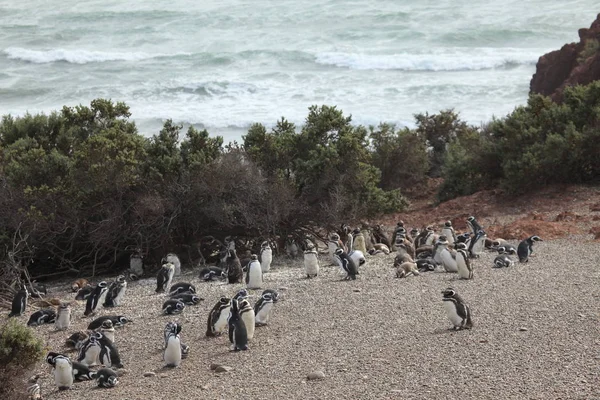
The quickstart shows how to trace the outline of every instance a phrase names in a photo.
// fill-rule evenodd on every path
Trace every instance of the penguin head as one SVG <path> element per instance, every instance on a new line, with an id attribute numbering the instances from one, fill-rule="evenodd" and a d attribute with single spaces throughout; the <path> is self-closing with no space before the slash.
<path id="1" fill-rule="evenodd" d="M 430 232 L 434 232 L 434 227 L 432 226 L 427 226 L 426 229 L 426 231 Z"/>
<path id="2" fill-rule="evenodd" d="M 419 229 L 417 228 L 412 228 L 410 232 L 411 234 L 412 235 L 416 237 L 419 233 Z"/>
<path id="3" fill-rule="evenodd" d="M 97 285 L 97 287 L 102 288 L 108 287 L 107 286 L 107 282 L 103 281 L 99 282 Z"/>
<path id="4" fill-rule="evenodd" d="M 46 359 L 47 363 L 53 366 L 55 365 L 55 359 L 57 356 L 61 356 L 61 354 L 59 353 L 53 352 L 49 352 L 46 357 Z"/>
<path id="5" fill-rule="evenodd" d="M 263 241 L 261 245 L 261 248 L 265 248 L 270 247 L 268 241 Z"/>
<path id="6" fill-rule="evenodd" d="M 336 241 L 340 239 L 340 237 L 337 233 L 333 233 L 330 238 L 332 241 Z"/>
<path id="7" fill-rule="evenodd" d="M 257 261 L 258 260 L 258 256 L 256 254 L 252 254 L 251 256 L 251 260 L 253 261 Z"/>
<path id="8" fill-rule="evenodd" d="M 116 278 L 116 282 L 120 283 L 124 283 L 125 281 L 125 277 L 124 275 L 120 275 Z"/>
<path id="9" fill-rule="evenodd" d="M 101 327 L 104 329 L 109 329 L 113 328 L 113 324 L 112 320 L 108 319 L 103 321 Z"/>
<path id="10" fill-rule="evenodd" d="M 447 288 L 441 291 L 441 294 L 442 292 L 444 298 L 452 298 L 456 296 L 457 295 L 456 291 L 452 288 Z"/>
<path id="11" fill-rule="evenodd" d="M 178 301 L 175 306 L 175 308 L 179 310 L 183 310 L 185 308 L 185 304 L 181 301 Z"/>
<path id="12" fill-rule="evenodd" d="M 466 250 L 467 248 L 466 244 L 462 242 L 455 244 L 455 249 L 460 250 Z"/>
<path id="13" fill-rule="evenodd" d="M 334 254 L 338 255 L 338 256 L 343 254 L 343 252 L 344 252 L 342 248 L 337 248 L 334 253 Z"/>
<path id="14" fill-rule="evenodd" d="M 222 305 L 229 305 L 230 303 L 230 299 L 226 297 L 222 297 L 219 299 L 219 303 Z"/>
<path id="15" fill-rule="evenodd" d="M 127 323 L 132 323 L 133 321 L 133 320 L 123 316 L 119 316 L 117 319 L 118 323 L 117 322 L 116 326 L 121 326 Z"/>
<path id="16" fill-rule="evenodd" d="M 447 245 L 449 243 L 446 236 L 444 235 L 440 235 L 437 241 L 437 243 L 443 245 Z"/>
<path id="17" fill-rule="evenodd" d="M 533 236 L 532 236 L 528 239 L 532 242 L 543 241 L 539 236 L 535 235 Z"/>
<path id="18" fill-rule="evenodd" d="M 397 227 L 404 227 L 404 222 L 405 221 L 401 220 L 397 222 Z"/>
<path id="19" fill-rule="evenodd" d="M 269 294 L 271 297 L 274 303 L 278 301 L 279 297 L 279 293 L 272 289 L 268 289 L 263 291 L 262 295 Z"/>
<path id="20" fill-rule="evenodd" d="M 445 227 L 452 227 L 452 222 L 450 221 L 446 221 L 444 224 Z"/>
<path id="21" fill-rule="evenodd" d="M 272 293 L 266 292 L 268 293 L 263 293 L 262 296 L 263 301 L 272 302 L 274 301 Z"/>
<path id="22" fill-rule="evenodd" d="M 243 288 L 238 291 L 234 297 L 234 299 L 245 299 L 249 297 L 249 294 L 247 290 Z"/>
<path id="23" fill-rule="evenodd" d="M 469 222 L 473 223 L 471 222 L 475 221 L 475 217 L 473 216 L 469 216 L 466 221 Z"/>
<path id="24" fill-rule="evenodd" d="M 249 301 L 246 299 L 241 299 L 238 304 L 240 310 L 242 310 L 246 308 L 251 307 Z"/>

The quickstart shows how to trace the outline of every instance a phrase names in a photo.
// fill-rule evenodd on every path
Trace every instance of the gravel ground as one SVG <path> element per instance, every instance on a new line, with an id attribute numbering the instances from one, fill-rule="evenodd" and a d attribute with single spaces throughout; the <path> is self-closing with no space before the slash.
<path id="1" fill-rule="evenodd" d="M 204 398 L 209 399 L 257 398 L 266 399 L 428 399 L 432 398 L 515 399 L 600 399 L 600 245 L 587 235 L 537 243 L 530 262 L 508 269 L 491 269 L 494 253 L 486 253 L 475 262 L 475 278 L 471 281 L 458 281 L 456 274 L 428 273 L 405 279 L 394 279 L 393 256 L 369 258 L 357 281 L 341 282 L 338 268 L 329 265 L 326 256 L 321 256 L 321 275 L 309 281 L 303 277 L 302 260 L 277 259 L 271 272 L 265 274 L 265 288 L 281 288 L 282 299 L 275 305 L 269 326 L 258 328 L 248 352 L 231 353 L 227 336 L 205 339 L 207 314 L 220 295 L 232 295 L 243 286 L 200 282 L 195 271 L 176 280 L 193 282 L 205 301 L 197 306 L 188 306 L 180 317 L 164 316 L 160 313 L 165 296 L 154 294 L 155 278 L 130 284 L 122 306 L 112 310 L 102 309 L 97 316 L 115 313 L 133 318 L 136 322 L 116 331 L 116 341 L 126 370 L 115 389 L 96 389 L 94 382 L 77 383 L 71 391 L 57 392 L 46 363 L 40 362 L 37 371 L 43 374 L 42 389 L 46 399 L 93 399 L 109 396 L 116 399 Z M 191 346 L 191 353 L 178 369 L 162 369 L 163 328 L 168 320 L 177 320 L 183 325 L 182 340 Z M 470 306 L 473 314 L 474 330 L 454 332 L 443 308 L 440 290 L 453 286 Z M 51 350 L 64 352 L 63 343 L 68 334 L 53 331 L 53 325 L 35 328 L 46 339 Z M 84 302 L 74 311 L 72 331 L 85 329 L 92 318 L 83 318 Z M 215 373 L 209 369 L 211 362 L 233 367 L 231 372 Z M 55 288 L 51 296 L 72 298 L 65 283 L 62 290 Z M 323 371 L 326 379 L 312 381 L 305 378 L 313 371 Z M 151 370 L 156 376 L 143 377 Z M 19 318 L 25 323 L 29 315 Z"/>

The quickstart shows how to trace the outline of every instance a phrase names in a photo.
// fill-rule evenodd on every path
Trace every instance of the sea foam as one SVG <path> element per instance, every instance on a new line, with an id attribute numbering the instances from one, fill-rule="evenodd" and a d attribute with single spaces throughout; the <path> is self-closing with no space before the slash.
<path id="1" fill-rule="evenodd" d="M 82 64 L 115 61 L 138 61 L 148 59 L 171 56 L 167 54 L 150 54 L 142 52 L 114 52 L 94 51 L 74 49 L 64 49 L 60 48 L 47 50 L 34 50 L 17 47 L 9 47 L 2 51 L 10 59 L 19 60 L 37 64 L 51 63 L 56 62 L 64 62 L 76 64 Z M 178 53 L 174 55 L 185 55 L 189 53 Z"/>

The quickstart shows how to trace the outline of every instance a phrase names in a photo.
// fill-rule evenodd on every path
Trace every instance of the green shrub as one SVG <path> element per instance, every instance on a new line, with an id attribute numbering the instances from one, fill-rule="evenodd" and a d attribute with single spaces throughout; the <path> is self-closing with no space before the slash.
<path id="1" fill-rule="evenodd" d="M 10 366 L 14 366 L 25 369 L 31 366 L 42 358 L 44 354 L 44 342 L 34 334 L 31 328 L 21 324 L 16 319 L 12 318 L 4 326 L 0 332 L 0 364 L 5 367 Z"/>
<path id="2" fill-rule="evenodd" d="M 587 39 L 582 50 L 579 54 L 577 60 L 580 64 L 586 61 L 590 57 L 594 55 L 600 51 L 600 42 L 596 39 Z"/>

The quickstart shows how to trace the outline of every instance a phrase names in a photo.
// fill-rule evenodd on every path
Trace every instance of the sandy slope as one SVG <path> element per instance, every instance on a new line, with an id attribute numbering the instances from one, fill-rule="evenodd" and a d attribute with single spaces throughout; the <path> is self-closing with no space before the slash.
<path id="1" fill-rule="evenodd" d="M 242 286 L 201 283 L 191 271 L 186 278 L 195 284 L 206 301 L 195 307 L 189 307 L 177 318 L 183 325 L 182 337 L 191 347 L 191 353 L 178 370 L 162 370 L 162 333 L 165 323 L 173 318 L 159 314 L 164 296 L 155 294 L 153 278 L 131 284 L 123 305 L 114 311 L 135 319 L 135 323 L 117 331 L 116 339 L 126 371 L 116 389 L 96 389 L 93 382 L 79 383 L 70 391 L 57 393 L 45 364 L 40 362 L 38 370 L 45 375 L 41 385 L 47 399 L 98 399 L 108 395 L 116 399 L 160 399 L 174 395 L 180 398 L 232 399 L 237 398 L 260 399 L 373 399 L 486 398 L 585 399 L 600 398 L 600 246 L 587 235 L 541 243 L 530 263 L 503 270 L 491 270 L 493 254 L 487 253 L 475 262 L 475 280 L 458 282 L 455 274 L 428 273 L 402 280 L 393 278 L 392 257 L 370 258 L 356 282 L 342 282 L 337 268 L 328 265 L 325 257 L 321 258 L 322 274 L 314 280 L 304 280 L 300 261 L 277 260 L 275 268 L 266 275 L 266 287 L 277 288 L 286 287 L 281 301 L 275 305 L 270 326 L 258 328 L 250 352 L 230 353 L 226 336 L 208 340 L 204 336 L 208 311 L 220 295 L 232 295 Z M 442 304 L 440 290 L 449 286 L 455 287 L 472 308 L 475 326 L 472 331 L 451 332 Z M 47 340 L 51 349 L 61 351 L 66 334 L 54 332 L 52 325 L 36 329 Z M 83 303 L 75 313 L 73 330 L 85 328 L 92 319 L 82 317 Z M 230 373 L 215 374 L 208 366 L 215 362 L 234 367 Z M 306 382 L 306 374 L 316 370 L 325 371 L 326 380 Z M 143 377 L 146 371 L 155 371 L 157 376 Z M 72 298 L 70 293 L 62 290 L 61 297 Z"/>

